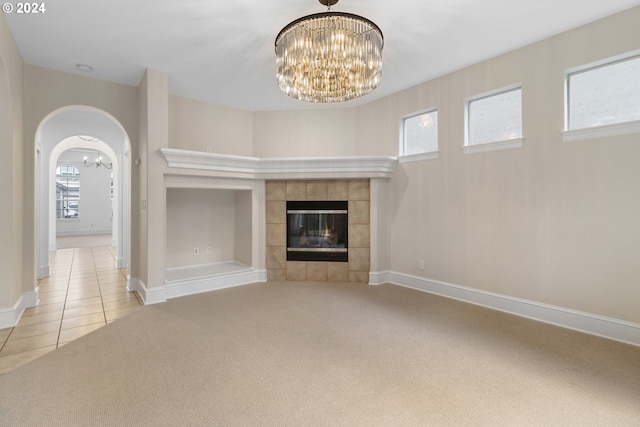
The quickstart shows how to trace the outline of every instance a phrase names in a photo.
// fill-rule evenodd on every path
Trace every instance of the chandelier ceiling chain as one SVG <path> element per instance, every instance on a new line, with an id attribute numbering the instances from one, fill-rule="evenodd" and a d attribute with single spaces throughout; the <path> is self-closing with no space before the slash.
<path id="1" fill-rule="evenodd" d="M 318 0 L 327 7 L 327 11 L 302 17 L 286 25 L 276 37 L 275 44 L 277 71 L 276 76 L 279 87 L 287 95 L 303 101 L 327 103 L 347 101 L 365 95 L 375 89 L 381 82 L 382 63 L 383 33 L 376 24 L 364 17 L 348 13 L 332 11 L 331 6 L 336 4 L 339 0 Z"/>

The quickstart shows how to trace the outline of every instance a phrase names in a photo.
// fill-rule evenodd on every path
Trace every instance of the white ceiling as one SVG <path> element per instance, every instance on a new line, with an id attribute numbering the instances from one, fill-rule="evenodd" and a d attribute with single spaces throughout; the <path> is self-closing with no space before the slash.
<path id="1" fill-rule="evenodd" d="M 134 86 L 138 85 L 146 68 L 155 68 L 169 74 L 170 93 L 251 111 L 314 108 L 321 106 L 291 99 L 279 91 L 275 79 L 274 39 L 281 28 L 298 17 L 327 10 L 316 0 L 54 0 L 45 2 L 46 12 L 39 14 L 4 14 L 26 63 L 79 74 L 75 64 L 88 64 L 95 70 L 88 76 Z M 363 15 L 375 22 L 384 32 L 383 80 L 379 88 L 365 97 L 343 104 L 332 104 L 328 107 L 360 105 L 466 66 L 640 4 L 639 0 L 394 0 L 341 0 L 332 10 Z"/>

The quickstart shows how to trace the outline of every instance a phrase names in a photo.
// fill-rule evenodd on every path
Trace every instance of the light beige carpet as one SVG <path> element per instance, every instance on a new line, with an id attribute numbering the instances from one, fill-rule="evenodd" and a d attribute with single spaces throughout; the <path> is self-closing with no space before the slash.
<path id="1" fill-rule="evenodd" d="M 640 426 L 640 348 L 605 340 L 419 292 L 388 285 L 373 288 L 366 285 L 270 282 L 186 297 L 145 308 L 0 377 L 0 426 L 313 426 L 440 426 L 444 425 L 503 426 Z"/>

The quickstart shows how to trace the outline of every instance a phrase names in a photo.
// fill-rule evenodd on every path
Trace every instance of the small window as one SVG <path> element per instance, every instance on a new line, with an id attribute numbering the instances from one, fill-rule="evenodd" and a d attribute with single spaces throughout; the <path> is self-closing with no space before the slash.
<path id="1" fill-rule="evenodd" d="M 471 146 L 494 143 L 499 143 L 516 140 L 521 140 L 522 136 L 522 88 L 502 90 L 491 94 L 473 98 L 467 101 L 467 131 L 466 146 Z"/>
<path id="2" fill-rule="evenodd" d="M 438 151 L 438 112 L 435 110 L 405 118 L 403 121 L 403 134 L 402 155 L 408 156 L 425 153 L 432 153 Z"/>
<path id="3" fill-rule="evenodd" d="M 79 214 L 80 186 L 80 174 L 78 169 L 72 165 L 64 164 L 58 166 L 56 170 L 56 216 L 58 219 L 69 218 L 78 218 Z"/>
<path id="4" fill-rule="evenodd" d="M 566 130 L 574 130 L 630 122 L 640 120 L 640 55 L 616 60 L 567 73 L 566 83 L 567 87 L 567 116 Z"/>

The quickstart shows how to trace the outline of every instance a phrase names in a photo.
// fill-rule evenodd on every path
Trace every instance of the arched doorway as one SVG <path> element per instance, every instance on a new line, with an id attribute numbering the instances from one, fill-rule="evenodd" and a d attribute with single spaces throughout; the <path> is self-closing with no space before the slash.
<path id="1" fill-rule="evenodd" d="M 110 158 L 113 164 L 114 180 L 113 242 L 117 248 L 116 267 L 129 269 L 130 255 L 130 211 L 131 177 L 130 142 L 127 133 L 119 122 L 111 115 L 101 110 L 92 107 L 75 105 L 62 108 L 50 113 L 40 124 L 36 133 L 36 181 L 37 253 L 38 279 L 49 275 L 49 251 L 55 248 L 55 237 L 56 219 L 51 209 L 55 188 L 54 178 L 56 162 L 61 153 L 72 148 L 94 148 L 104 151 Z M 79 143 L 75 137 L 79 135 L 90 135 L 99 141 Z"/>

